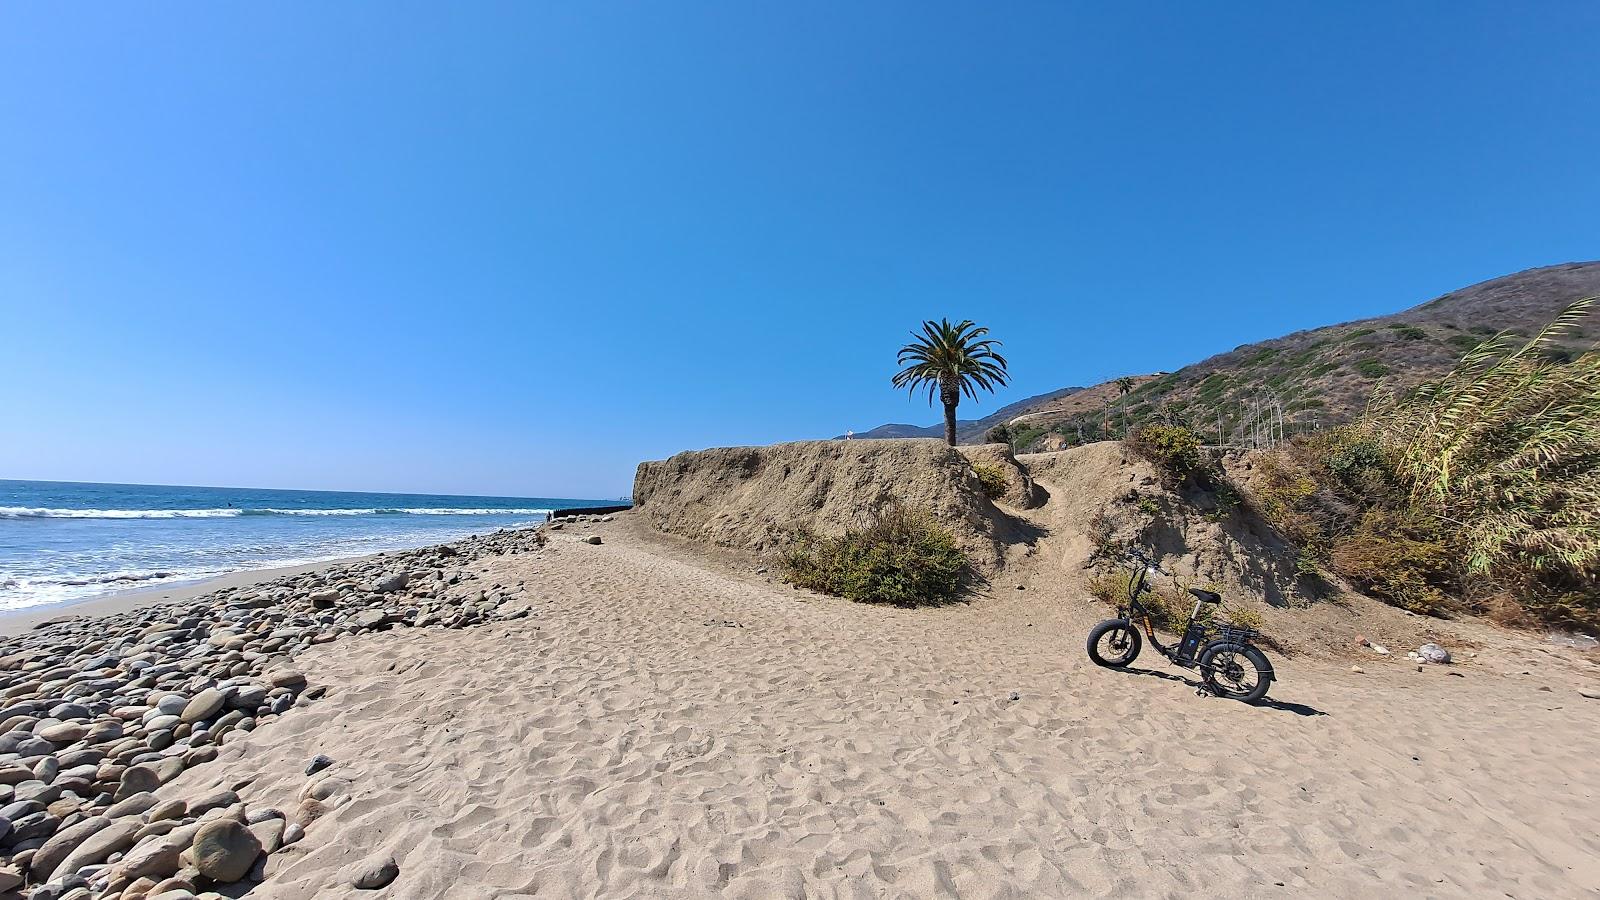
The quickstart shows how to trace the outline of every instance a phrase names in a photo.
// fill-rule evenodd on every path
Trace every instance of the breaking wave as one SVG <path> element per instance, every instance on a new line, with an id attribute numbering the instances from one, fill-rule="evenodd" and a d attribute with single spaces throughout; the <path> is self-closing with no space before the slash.
<path id="1" fill-rule="evenodd" d="M 553 510 L 546 508 L 371 508 L 325 509 L 240 508 L 130 510 L 116 509 L 79 509 L 28 507 L 0 507 L 0 519 L 146 519 L 225 518 L 245 516 L 361 516 L 384 515 L 432 515 L 475 516 L 498 515 L 523 516 L 548 514 Z"/>

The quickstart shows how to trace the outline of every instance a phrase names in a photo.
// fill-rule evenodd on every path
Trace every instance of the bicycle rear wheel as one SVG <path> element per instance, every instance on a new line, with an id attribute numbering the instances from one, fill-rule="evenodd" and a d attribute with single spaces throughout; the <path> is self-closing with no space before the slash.
<path id="1" fill-rule="evenodd" d="M 1208 688 L 1216 695 L 1246 702 L 1254 702 L 1265 697 L 1273 679 L 1273 669 L 1260 650 L 1251 645 L 1225 641 L 1215 641 L 1203 649 L 1198 660 L 1198 667 Z"/>

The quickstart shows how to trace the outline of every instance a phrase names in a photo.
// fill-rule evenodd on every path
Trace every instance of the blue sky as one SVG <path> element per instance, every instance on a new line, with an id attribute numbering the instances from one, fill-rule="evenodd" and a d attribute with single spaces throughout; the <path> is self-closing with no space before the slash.
<path id="1" fill-rule="evenodd" d="M 965 3 L 7 5 L 0 13 L 0 477 L 603 497 L 628 491 L 635 462 L 690 448 L 820 437 L 891 421 L 936 423 L 938 412 L 890 388 L 894 350 L 922 317 L 976 318 L 1006 342 L 1015 384 L 962 417 L 1044 390 L 1181 365 L 1250 340 L 1406 307 L 1459 286 L 1532 266 L 1600 257 L 1600 69 L 1593 62 L 1600 12 L 1595 4 L 969 4 Z"/>

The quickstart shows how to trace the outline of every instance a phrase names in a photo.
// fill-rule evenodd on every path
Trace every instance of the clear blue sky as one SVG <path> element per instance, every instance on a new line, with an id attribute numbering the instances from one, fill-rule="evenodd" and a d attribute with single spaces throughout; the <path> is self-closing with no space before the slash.
<path id="1" fill-rule="evenodd" d="M 689 448 L 828 436 L 889 421 L 936 423 L 938 412 L 889 388 L 894 351 L 921 317 L 975 318 L 1005 341 L 1015 385 L 962 417 L 1048 389 L 1181 365 L 1250 340 L 1409 306 L 1459 286 L 1531 266 L 1600 257 L 1600 7 L 1593 3 L 1471 4 L 674 3 L 318 4 L 6 4 L 0 18 L 0 477 L 581 496 L 626 493 L 635 462 Z"/>

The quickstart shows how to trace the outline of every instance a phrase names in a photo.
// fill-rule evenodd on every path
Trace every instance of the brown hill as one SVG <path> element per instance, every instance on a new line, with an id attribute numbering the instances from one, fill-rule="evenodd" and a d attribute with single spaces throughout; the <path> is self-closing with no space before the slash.
<path id="1" fill-rule="evenodd" d="M 1134 376 L 1137 385 L 1124 401 L 1115 381 L 1067 393 L 1031 398 L 1004 409 L 1016 450 L 1053 449 L 1122 434 L 1129 428 L 1155 419 L 1187 424 L 1219 443 L 1247 443 L 1255 409 L 1281 409 L 1286 431 L 1308 430 L 1348 421 L 1361 412 L 1381 380 L 1401 391 L 1445 372 L 1468 350 L 1499 331 L 1531 335 L 1576 299 L 1600 295 L 1600 262 L 1579 262 L 1533 269 L 1463 288 L 1392 315 L 1328 326 L 1242 346 L 1167 374 Z M 1570 358 L 1593 344 L 1600 331 L 1592 316 L 1583 332 L 1550 349 L 1552 354 Z M 966 442 L 981 441 L 983 432 L 967 428 L 959 435 Z"/>

